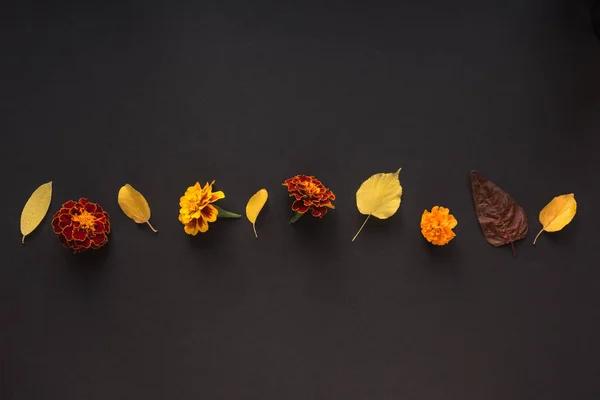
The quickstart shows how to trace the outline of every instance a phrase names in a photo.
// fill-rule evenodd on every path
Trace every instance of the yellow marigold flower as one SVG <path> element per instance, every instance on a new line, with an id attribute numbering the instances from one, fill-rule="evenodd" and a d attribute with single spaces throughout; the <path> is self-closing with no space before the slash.
<path id="1" fill-rule="evenodd" d="M 448 243 L 457 235 L 451 230 L 457 226 L 457 221 L 453 215 L 449 213 L 449 209 L 444 207 L 434 206 L 430 212 L 426 210 L 423 212 L 420 225 L 423 236 L 431 243 L 435 245 L 444 245 Z"/>
<path id="2" fill-rule="evenodd" d="M 210 204 L 225 197 L 224 193 L 221 191 L 212 192 L 212 188 L 213 183 L 207 183 L 202 188 L 198 182 L 193 186 L 189 187 L 180 199 L 180 211 L 179 220 L 184 226 L 184 230 L 187 234 L 195 236 L 199 232 L 206 232 L 208 229 L 208 223 L 217 221 L 218 210 Z"/>

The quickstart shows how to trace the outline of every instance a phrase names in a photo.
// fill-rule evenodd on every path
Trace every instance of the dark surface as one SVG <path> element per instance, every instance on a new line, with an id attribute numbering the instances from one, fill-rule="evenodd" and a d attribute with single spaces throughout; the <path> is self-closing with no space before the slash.
<path id="1" fill-rule="evenodd" d="M 588 3 L 567 0 L 439 1 L 386 5 L 337 2 L 336 6 L 228 3 L 182 7 L 169 3 L 32 6 L 5 7 L 1 13 L 0 116 L 1 225 L 0 310 L 0 399 L 340 399 L 579 400 L 600 398 L 600 269 L 597 262 L 600 122 L 600 46 L 591 27 Z M 60 246 L 47 220 L 21 246 L 18 217 L 28 196 L 40 183 L 54 180 L 53 213 L 65 200 L 86 196 L 111 212 L 113 232 L 105 249 L 76 256 Z M 530 234 L 516 246 L 517 259 L 512 259 L 510 247 L 494 248 L 485 242 L 473 210 L 468 171 L 475 167 L 513 196 L 529 215 Z M 196 238 L 186 236 L 177 218 L 179 197 L 193 182 L 211 180 L 228 195 L 222 206 L 242 213 L 249 196 L 263 186 L 270 191 L 268 210 L 259 218 L 257 242 L 247 221 L 221 221 Z M 403 206 L 390 221 L 370 221 L 355 243 L 350 240 L 364 219 L 356 211 L 354 195 L 360 183 L 374 172 L 393 172 L 402 166 Z M 337 194 L 336 209 L 320 221 L 306 217 L 289 227 L 290 203 L 281 181 L 297 173 L 315 174 Z M 419 232 L 421 211 L 438 203 L 450 208 L 459 221 L 456 240 L 442 249 L 429 246 Z M 579 203 L 576 219 L 560 233 L 543 234 L 533 248 L 539 210 L 556 195 L 573 191 Z M 125 218 L 115 201 L 119 187 L 128 182 L 147 195 L 158 234 Z"/>

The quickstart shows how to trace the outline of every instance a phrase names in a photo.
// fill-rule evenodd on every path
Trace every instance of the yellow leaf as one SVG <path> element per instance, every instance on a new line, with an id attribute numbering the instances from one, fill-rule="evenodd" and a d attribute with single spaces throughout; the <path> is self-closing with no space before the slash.
<path id="1" fill-rule="evenodd" d="M 256 238 L 258 237 L 256 230 L 256 221 L 259 214 L 266 202 L 268 198 L 268 193 L 266 189 L 261 189 L 250 198 L 246 206 L 246 215 L 248 219 L 252 224 L 253 228 Z"/>
<path id="2" fill-rule="evenodd" d="M 127 184 L 120 188 L 118 195 L 118 203 L 124 213 L 138 224 L 145 223 L 151 228 L 153 232 L 159 232 L 151 224 L 149 221 L 151 214 L 150 208 L 144 196 L 130 185 Z"/>
<path id="3" fill-rule="evenodd" d="M 22 211 L 20 224 L 20 228 L 22 235 L 22 244 L 24 242 L 25 237 L 31 233 L 41 222 L 45 216 L 49 208 L 52 195 L 52 182 L 48 182 L 40 186 L 31 194 Z"/>
<path id="4" fill-rule="evenodd" d="M 370 216 L 373 216 L 380 219 L 386 219 L 394 215 L 400 206 L 401 201 L 402 189 L 399 179 L 400 168 L 394 173 L 379 173 L 372 176 L 361 185 L 356 194 L 357 206 L 360 213 L 368 216 L 363 224 L 352 240 L 354 241 L 365 225 Z"/>
<path id="5" fill-rule="evenodd" d="M 568 224 L 569 224 L 576 214 L 577 204 L 573 193 L 558 196 L 548 203 L 541 211 L 539 215 L 539 220 L 542 225 L 542 229 L 536 236 L 533 243 L 535 245 L 538 238 L 542 232 L 555 232 L 561 230 Z"/>

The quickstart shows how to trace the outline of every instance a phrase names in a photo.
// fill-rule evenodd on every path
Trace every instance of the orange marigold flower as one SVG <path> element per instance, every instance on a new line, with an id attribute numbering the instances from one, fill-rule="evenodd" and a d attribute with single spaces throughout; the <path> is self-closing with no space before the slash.
<path id="1" fill-rule="evenodd" d="M 452 229 L 457 226 L 457 221 L 453 215 L 449 213 L 449 209 L 444 207 L 434 206 L 430 212 L 426 210 L 423 212 L 420 225 L 423 236 L 431 243 L 435 245 L 444 245 L 451 241 L 456 236 Z"/>
<path id="2" fill-rule="evenodd" d="M 212 186 L 215 182 L 209 183 L 207 182 L 204 187 L 201 187 L 198 181 L 194 186 L 189 187 L 180 199 L 180 211 L 179 220 L 184 226 L 184 230 L 187 234 L 195 236 L 199 232 L 206 232 L 209 228 L 208 223 L 217 221 L 218 211 L 211 203 L 224 198 L 225 194 L 221 191 L 212 192 Z"/>
<path id="3" fill-rule="evenodd" d="M 80 198 L 79 201 L 70 200 L 63 204 L 60 210 L 55 213 L 53 217 L 52 224 L 53 231 L 58 237 L 61 243 L 66 247 L 72 248 L 76 254 L 91 248 L 97 249 L 103 246 L 108 240 L 107 234 L 110 233 L 110 227 L 109 214 L 99 205 L 89 201 L 85 198 Z"/>
<path id="4" fill-rule="evenodd" d="M 292 210 L 301 214 L 305 214 L 309 209 L 314 217 L 323 217 L 327 212 L 327 208 L 335 209 L 332 201 L 336 199 L 334 193 L 323 185 L 320 181 L 313 176 L 301 175 L 297 175 L 284 181 L 283 186 L 287 186 L 290 197 L 296 198 L 292 205 Z"/>

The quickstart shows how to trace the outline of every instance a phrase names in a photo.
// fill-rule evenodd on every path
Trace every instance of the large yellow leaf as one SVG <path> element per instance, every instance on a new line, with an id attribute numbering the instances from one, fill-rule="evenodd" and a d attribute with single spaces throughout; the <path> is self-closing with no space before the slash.
<path id="1" fill-rule="evenodd" d="M 256 227 L 256 221 L 259 214 L 263 207 L 267 201 L 268 197 L 268 193 L 266 189 L 261 189 L 250 198 L 246 206 L 246 215 L 248 219 L 252 224 L 253 228 L 256 238 L 258 238 Z"/>
<path id="2" fill-rule="evenodd" d="M 394 215 L 400 206 L 401 201 L 402 189 L 399 179 L 400 168 L 394 173 L 379 173 L 372 176 L 362 183 L 356 194 L 357 206 L 360 213 L 368 216 L 363 224 L 352 240 L 353 242 L 365 225 L 370 216 L 373 216 L 380 219 L 386 219 Z"/>
<path id="3" fill-rule="evenodd" d="M 577 204 L 573 193 L 561 195 L 556 197 L 542 209 L 539 215 L 539 220 L 542 225 L 542 229 L 536 236 L 533 243 L 534 245 L 542 232 L 555 232 L 561 230 L 568 224 L 569 224 L 576 214 Z"/>
<path id="4" fill-rule="evenodd" d="M 118 203 L 124 213 L 138 224 L 145 223 L 155 232 L 159 232 L 151 224 L 149 221 L 151 214 L 150 208 L 148 203 L 142 194 L 135 189 L 129 184 L 127 184 L 120 188 L 118 195 Z"/>
<path id="5" fill-rule="evenodd" d="M 25 237 L 31 233 L 41 222 L 45 216 L 49 208 L 52 195 L 52 182 L 48 182 L 40 186 L 31 194 L 22 211 L 20 223 L 20 228 L 22 236 L 22 244 L 24 242 Z"/>

